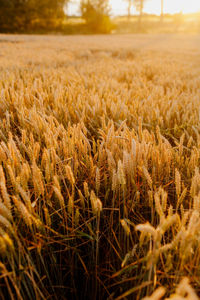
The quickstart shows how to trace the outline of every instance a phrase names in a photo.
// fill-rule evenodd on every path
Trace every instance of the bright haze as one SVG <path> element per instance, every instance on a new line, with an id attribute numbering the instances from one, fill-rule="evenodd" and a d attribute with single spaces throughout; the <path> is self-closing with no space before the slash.
<path id="1" fill-rule="evenodd" d="M 194 13 L 200 11 L 200 1 L 198 0 L 164 0 L 164 12 L 167 13 L 172 14 L 179 13 L 181 12 L 185 14 L 190 13 Z M 127 5 L 128 1 L 124 0 L 110 0 L 111 11 L 112 15 L 126 15 L 127 13 Z M 154 14 L 160 14 L 161 6 L 161 0 L 148 0 L 145 2 L 144 11 L 145 13 Z M 78 0 L 74 3 L 69 4 L 68 10 L 68 14 L 71 15 L 79 15 L 79 2 Z M 136 12 L 133 6 L 132 9 L 132 14 L 136 13 Z"/>

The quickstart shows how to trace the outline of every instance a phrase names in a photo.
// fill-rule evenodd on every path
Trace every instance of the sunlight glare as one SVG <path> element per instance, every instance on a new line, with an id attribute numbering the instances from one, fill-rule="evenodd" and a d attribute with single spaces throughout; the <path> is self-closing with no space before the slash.
<path id="1" fill-rule="evenodd" d="M 185 0 L 164 0 L 164 12 L 167 13 L 173 14 L 182 12 L 183 13 L 192 13 L 200 11 L 200 1 L 194 0 L 189 0 L 191 1 Z M 112 9 L 112 13 L 115 15 L 123 15 L 127 14 L 128 1 L 122 0 L 110 0 L 110 5 Z M 147 0 L 144 6 L 144 12 L 149 13 L 160 15 L 161 5 L 161 0 Z M 132 8 L 132 13 L 136 12 L 134 8 Z"/>
<path id="2" fill-rule="evenodd" d="M 191 1 L 186 0 L 182 0 L 183 4 L 182 2 L 182 12 L 185 13 L 189 13 L 200 12 L 200 1 L 194 0 L 189 0 Z"/>
<path id="3" fill-rule="evenodd" d="M 179 13 L 181 12 L 185 14 L 189 13 L 200 12 L 200 0 L 164 0 L 164 13 L 174 14 L 175 13 Z M 126 0 L 109 0 L 110 5 L 111 9 L 111 14 L 115 16 L 118 15 L 127 15 L 128 1 Z M 161 0 L 146 0 L 145 3 L 144 8 L 144 12 L 146 13 L 159 15 L 161 10 Z M 68 14 L 71 15 L 79 15 L 80 13 L 79 2 L 80 4 L 79 0 L 74 0 L 73 2 L 69 2 L 68 9 Z M 137 13 L 133 5 L 131 11 L 132 15 Z"/>

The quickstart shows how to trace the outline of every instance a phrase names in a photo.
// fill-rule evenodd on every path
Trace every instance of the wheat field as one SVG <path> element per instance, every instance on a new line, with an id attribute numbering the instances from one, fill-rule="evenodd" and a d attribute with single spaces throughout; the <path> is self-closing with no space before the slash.
<path id="1" fill-rule="evenodd" d="M 60 36 L 50 36 L 0 35 L 0 299 L 94 299 L 197 300 L 200 295 L 200 63 L 200 35 L 166 35 Z"/>

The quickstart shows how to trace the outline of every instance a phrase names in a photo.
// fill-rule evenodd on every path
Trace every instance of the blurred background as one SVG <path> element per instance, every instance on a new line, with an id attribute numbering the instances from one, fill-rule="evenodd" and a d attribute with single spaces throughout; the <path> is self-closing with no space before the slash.
<path id="1" fill-rule="evenodd" d="M 200 1 L 196 0 L 0 0 L 0 33 L 49 33 L 72 34 L 121 33 L 175 33 L 179 32 L 194 33 L 200 33 Z"/>

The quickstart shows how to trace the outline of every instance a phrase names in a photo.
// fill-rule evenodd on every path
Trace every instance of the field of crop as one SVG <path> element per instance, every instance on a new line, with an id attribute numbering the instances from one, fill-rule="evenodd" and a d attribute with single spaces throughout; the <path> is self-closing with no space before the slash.
<path id="1" fill-rule="evenodd" d="M 0 35 L 0 300 L 78 299 L 115 299 L 158 300 L 162 299 L 197 300 L 200 295 L 200 62 L 200 36 L 180 35 L 151 35 L 73 36 L 69 37 L 53 36 L 14 36 Z"/>

